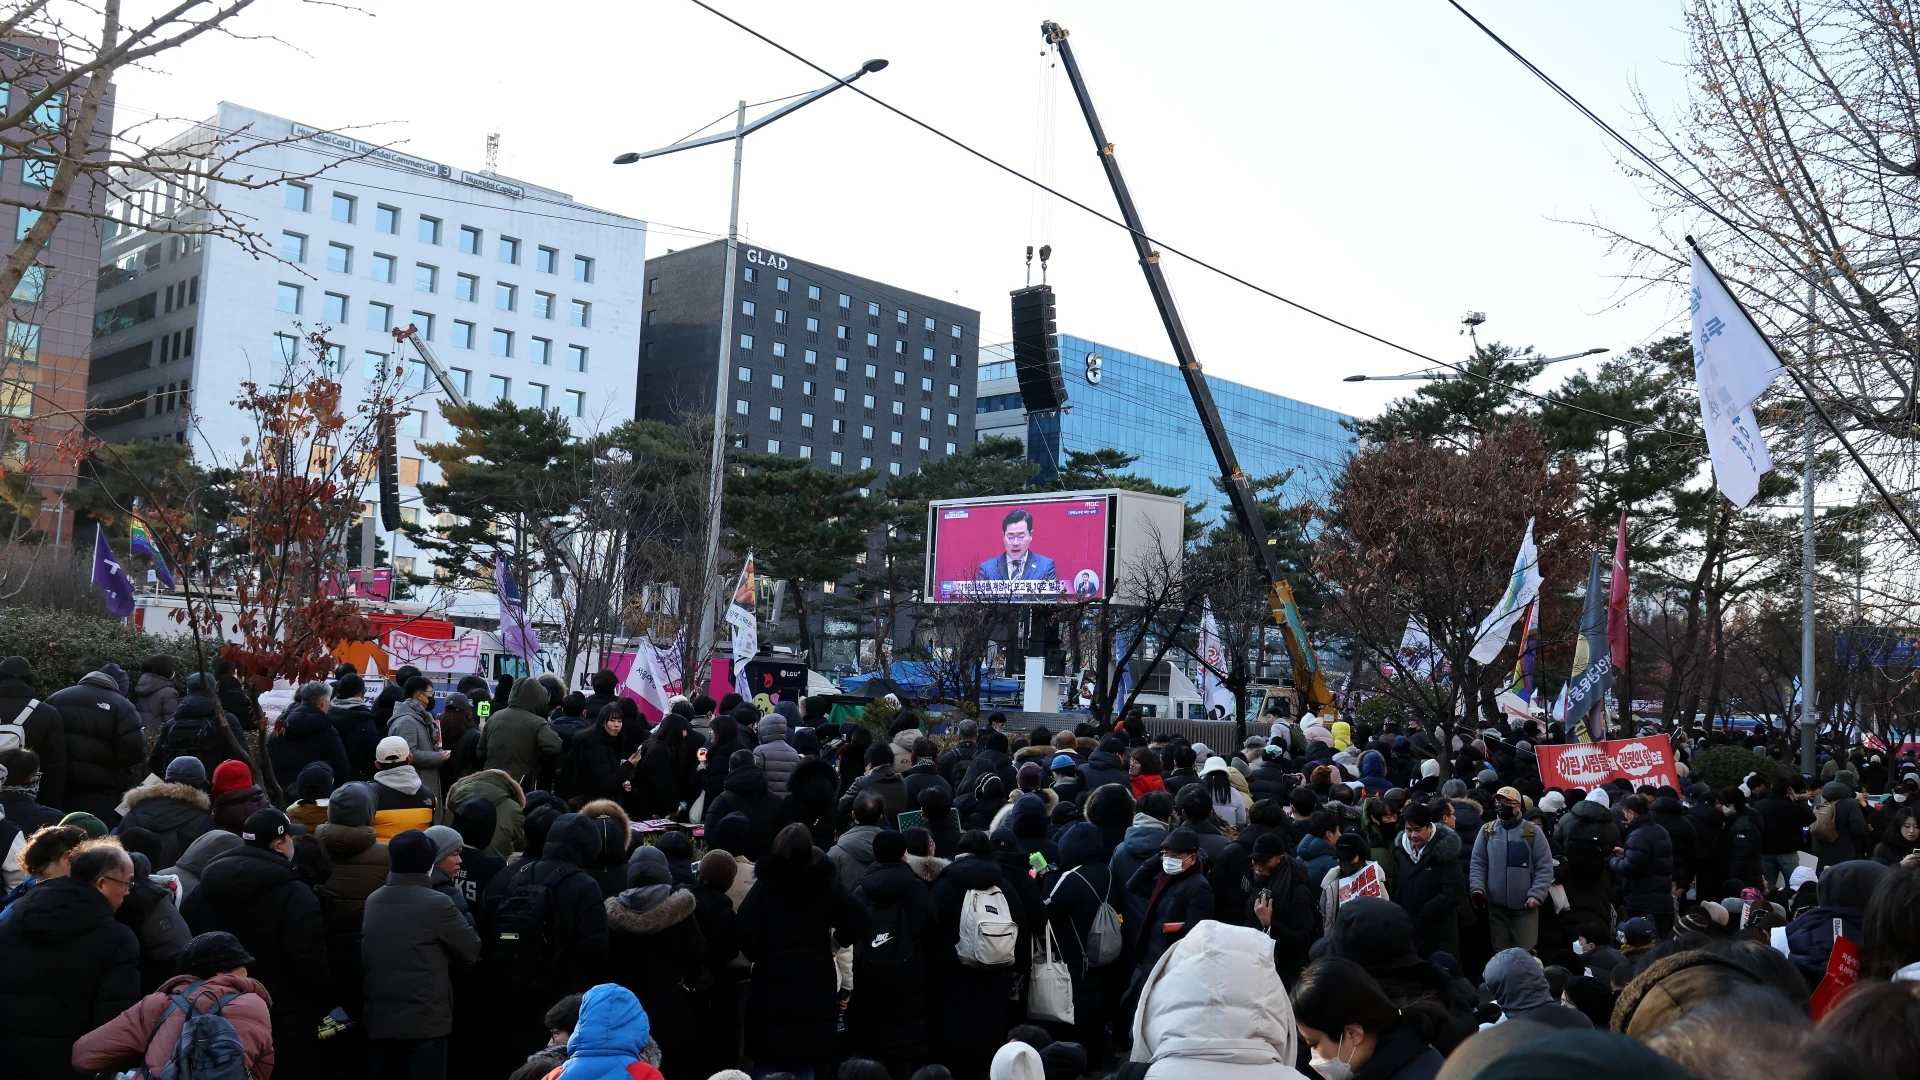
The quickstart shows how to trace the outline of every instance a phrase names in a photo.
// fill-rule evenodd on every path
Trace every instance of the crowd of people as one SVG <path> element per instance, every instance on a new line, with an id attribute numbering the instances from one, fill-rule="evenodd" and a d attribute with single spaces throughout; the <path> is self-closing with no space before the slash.
<path id="1" fill-rule="evenodd" d="M 830 722 L 826 703 L 685 699 L 653 723 L 603 670 L 571 693 L 555 678 L 464 680 L 448 695 L 408 668 L 374 693 L 351 666 L 304 686 L 271 718 L 227 669 L 176 680 L 164 656 L 137 677 L 101 663 L 47 694 L 24 658 L 0 660 L 0 1073 L 26 1079 L 134 1075 L 600 1080 L 760 1080 L 1139 1080 L 1516 1078 L 1567 1075 L 1681 1078 L 1920 1077 L 1920 767 L 1912 756 L 1823 745 L 1816 777 L 1794 773 L 1795 746 L 1766 732 L 1673 735 L 1679 783 L 1571 788 L 1542 782 L 1534 747 L 1565 740 L 1556 726 L 1493 720 L 1477 731 L 1270 715 L 1234 748 L 1152 733 L 1143 717 L 1018 729 L 1000 712 L 938 728 L 906 708 L 879 725 Z M 1752 751 L 1756 769 L 1719 790 L 1687 777 L 1696 753 L 1730 743 Z"/>

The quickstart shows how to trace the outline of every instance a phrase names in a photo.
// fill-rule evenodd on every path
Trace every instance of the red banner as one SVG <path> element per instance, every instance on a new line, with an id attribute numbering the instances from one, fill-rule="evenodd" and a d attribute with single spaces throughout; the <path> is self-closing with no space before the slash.
<path id="1" fill-rule="evenodd" d="M 1679 788 L 1670 739 L 1662 734 L 1643 738 L 1557 745 L 1537 745 L 1535 749 L 1544 788 L 1590 789 L 1617 779 L 1625 780 L 1636 786 L 1669 787 Z"/>
<path id="2" fill-rule="evenodd" d="M 1845 937 L 1838 934 L 1840 919 L 1833 919 L 1836 931 L 1827 969 L 1823 980 L 1812 996 L 1809 1004 L 1811 1017 L 1817 1023 L 1836 1005 L 1858 978 L 1861 957 L 1859 947 Z"/>

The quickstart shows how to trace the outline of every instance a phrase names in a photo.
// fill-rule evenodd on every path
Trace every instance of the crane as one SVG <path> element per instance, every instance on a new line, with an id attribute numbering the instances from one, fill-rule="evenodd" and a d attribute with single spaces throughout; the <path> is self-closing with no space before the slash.
<path id="1" fill-rule="evenodd" d="M 1297 687 L 1308 710 L 1319 711 L 1333 702 L 1301 619 L 1288 579 L 1280 570 L 1271 540 L 1266 533 L 1249 479 L 1238 462 L 1167 281 L 1159 252 L 1154 250 L 1115 156 L 1113 143 L 1107 138 L 1068 40 L 1069 32 L 1051 19 L 1042 23 L 1043 39 L 1057 50 L 1085 119 L 1175 355 L 1176 360 L 1221 473 L 1223 484 L 1237 521 L 1257 553 L 1269 583 L 1270 610 L 1284 637 Z"/>
<path id="2" fill-rule="evenodd" d="M 404 342 L 411 342 L 416 353 L 434 376 L 453 404 L 459 408 L 466 408 L 468 403 L 463 392 L 455 386 L 447 372 L 438 361 L 425 341 L 419 334 L 414 324 L 410 324 L 404 329 L 394 328 L 391 332 L 397 346 Z"/>

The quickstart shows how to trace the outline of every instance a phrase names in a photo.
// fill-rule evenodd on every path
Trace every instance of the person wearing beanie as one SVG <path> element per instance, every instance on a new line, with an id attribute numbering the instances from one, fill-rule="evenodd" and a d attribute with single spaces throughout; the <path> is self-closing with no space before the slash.
<path id="1" fill-rule="evenodd" d="M 452 827 L 462 839 L 461 862 L 453 877 L 454 884 L 461 890 L 470 911 L 478 912 L 482 894 L 495 875 L 505 868 L 507 860 L 488 849 L 496 829 L 497 813 L 492 803 L 482 797 L 471 797 L 453 807 Z"/>
<path id="2" fill-rule="evenodd" d="M 754 860 L 744 854 L 750 839 L 751 826 L 744 814 L 734 813 L 726 816 L 707 826 L 705 839 L 709 853 L 724 852 L 731 856 L 735 864 L 734 882 L 725 891 L 736 912 L 755 882 Z"/>
<path id="3" fill-rule="evenodd" d="M 251 815 L 260 810 L 271 807 L 271 803 L 261 786 L 255 783 L 251 769 L 245 761 L 227 760 L 219 763 L 212 771 L 212 814 L 215 827 L 238 834 L 242 832 L 244 824 Z"/>
<path id="4" fill-rule="evenodd" d="M 204 790 L 206 775 L 199 760 L 190 756 L 181 756 L 168 766 L 166 780 L 139 786 L 127 792 L 122 802 L 128 808 L 119 825 L 121 830 L 140 828 L 150 831 L 158 839 L 158 851 L 151 865 L 158 867 L 169 866 L 177 862 L 195 840 L 215 827 L 211 801 Z"/>
<path id="5" fill-rule="evenodd" d="M 188 784 L 205 791 L 210 791 L 210 779 L 204 765 L 198 758 L 188 755 L 182 755 L 174 758 L 167 766 L 163 778 L 166 782 Z"/>
<path id="6" fill-rule="evenodd" d="M 934 914 L 927 887 L 904 861 L 906 841 L 898 832 L 883 831 L 872 842 L 873 861 L 863 872 L 853 893 L 871 912 L 870 940 L 887 939 L 876 948 L 854 950 L 853 983 L 859 989 L 850 1000 L 846 1014 L 848 1041 L 855 1052 L 886 1064 L 891 1072 L 904 1073 L 908 1066 L 924 1058 L 927 1036 L 924 942 Z"/>
<path id="7" fill-rule="evenodd" d="M 464 839 L 458 831 L 448 826 L 436 825 L 425 830 L 425 834 L 434 845 L 434 865 L 429 874 L 432 887 L 455 901 L 457 908 L 470 924 L 477 926 L 476 919 L 465 898 L 464 892 L 455 884 L 455 876 L 459 871 L 463 861 Z"/>
<path id="8" fill-rule="evenodd" d="M 294 800 L 286 809 L 290 819 L 312 831 L 327 821 L 328 795 L 342 781 L 336 778 L 332 768 L 325 762 L 316 761 L 305 766 L 295 779 L 289 793 Z"/>
<path id="9" fill-rule="evenodd" d="M 387 841 L 392 870 L 385 884 L 367 898 L 361 930 L 361 959 L 364 1008 L 362 1014 L 374 1077 L 443 1077 L 454 1023 L 451 972 L 477 964 L 481 951 L 480 938 L 452 898 L 433 887 L 432 876 L 439 850 L 433 838 L 419 830 L 407 829 Z"/>
<path id="10" fill-rule="evenodd" d="M 670 1080 L 701 1080 L 692 1072 L 696 1015 L 695 1000 L 688 987 L 699 985 L 706 958 L 706 939 L 695 916 L 697 904 L 693 891 L 673 885 L 667 856 L 656 847 L 643 845 L 634 850 L 626 868 L 627 888 L 604 901 L 609 939 L 609 967 L 615 982 L 633 992 L 650 1018 Z"/>
<path id="11" fill-rule="evenodd" d="M 326 923 L 318 896 L 291 860 L 295 842 L 294 827 L 282 812 L 268 807 L 251 814 L 240 829 L 241 844 L 208 863 L 200 881 L 181 905 L 181 915 L 196 935 L 219 931 L 230 933 L 253 959 L 247 966 L 249 976 L 265 986 L 271 1006 L 276 1080 L 301 1080 L 319 1075 L 320 1046 L 317 1033 L 321 1018 L 337 1003 L 326 939 Z"/>
<path id="12" fill-rule="evenodd" d="M 174 975 L 129 1008 L 75 1041 L 72 1050 L 72 1068 L 87 1073 L 138 1072 L 142 1075 L 160 1075 L 171 1061 L 187 1018 L 175 1007 L 174 994 L 187 994 L 195 1013 L 208 1013 L 222 997 L 221 1014 L 239 1035 L 244 1073 L 253 1080 L 264 1080 L 275 1072 L 269 994 L 264 985 L 247 974 L 247 966 L 255 961 L 232 934 L 212 931 L 189 940 L 179 959 L 180 974 Z"/>
<path id="13" fill-rule="evenodd" d="M 371 784 L 351 781 L 333 790 L 327 798 L 326 821 L 315 829 L 316 840 L 331 862 L 334 870 L 319 891 L 331 901 L 334 913 L 330 951 L 341 971 L 340 984 L 349 1004 L 357 1009 L 360 981 L 358 974 L 360 932 L 365 902 L 372 893 L 385 884 L 390 868 L 388 845 L 378 840 L 372 827 L 375 799 Z"/>
<path id="14" fill-rule="evenodd" d="M 57 824 L 79 828 L 84 832 L 89 840 L 96 840 L 106 837 L 109 833 L 108 827 L 97 817 L 90 813 L 76 811 L 65 815 Z"/>
<path id="15" fill-rule="evenodd" d="M 739 876 L 740 864 L 726 850 L 709 850 L 700 862 L 692 892 L 695 899 L 694 919 L 705 942 L 705 967 L 710 989 L 695 997 L 696 1021 L 694 1077 L 708 1076 L 738 1064 L 739 1026 L 738 1001 L 740 981 L 747 976 L 751 965 L 740 955 L 736 906 L 729 894 Z"/>
<path id="16" fill-rule="evenodd" d="M 376 802 L 372 825 L 378 838 L 386 840 L 408 829 L 423 830 L 433 823 L 438 806 L 434 791 L 425 783 L 406 739 L 398 735 L 390 735 L 380 740 L 376 750 L 376 773 L 373 785 Z"/>

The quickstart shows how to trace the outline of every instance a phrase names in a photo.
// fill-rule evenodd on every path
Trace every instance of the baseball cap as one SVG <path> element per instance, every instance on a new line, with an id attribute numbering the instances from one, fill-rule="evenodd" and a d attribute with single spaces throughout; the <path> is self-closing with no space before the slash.
<path id="1" fill-rule="evenodd" d="M 390 735 L 381 739 L 376 748 L 376 762 L 381 765 L 404 763 L 410 756 L 410 750 L 404 737 Z"/>
<path id="2" fill-rule="evenodd" d="M 282 837 L 294 834 L 295 827 L 284 813 L 277 809 L 266 808 L 256 811 L 247 818 L 242 828 L 241 839 L 248 844 L 259 847 L 268 847 Z"/>
<path id="3" fill-rule="evenodd" d="M 1655 924 L 1647 917 L 1636 917 L 1628 920 L 1621 928 L 1624 943 L 1630 946 L 1652 945 L 1656 932 Z"/>
<path id="4" fill-rule="evenodd" d="M 1509 800 L 1517 804 L 1522 802 L 1522 796 L 1513 786 L 1500 787 L 1496 792 L 1496 798 Z"/>

